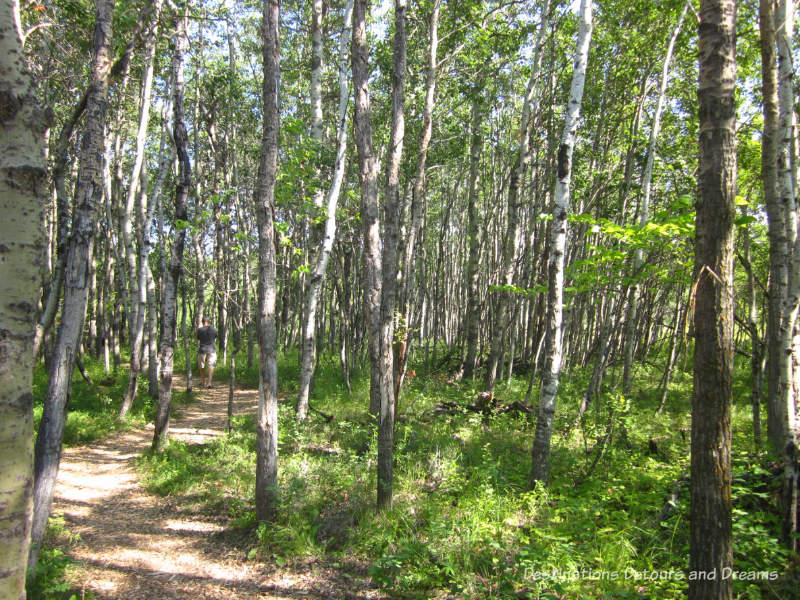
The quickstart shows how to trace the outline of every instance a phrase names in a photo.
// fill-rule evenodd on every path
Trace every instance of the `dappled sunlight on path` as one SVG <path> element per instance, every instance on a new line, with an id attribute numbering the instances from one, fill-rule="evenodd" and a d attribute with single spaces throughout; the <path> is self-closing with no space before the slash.
<path id="1" fill-rule="evenodd" d="M 167 599 L 337 599 L 341 598 L 364 599 L 383 597 L 376 591 L 361 583 L 350 587 L 351 580 L 319 560 L 290 570 L 247 559 L 248 550 L 225 542 L 226 517 L 201 510 L 194 497 L 178 494 L 163 498 L 148 494 L 139 483 L 134 463 L 137 456 L 151 445 L 153 432 L 150 424 L 144 430 L 121 432 L 91 447 L 64 448 L 52 512 L 63 515 L 67 529 L 81 538 L 68 551 L 79 564 L 72 582 L 78 589 L 93 593 L 100 599 L 152 600 Z M 171 423 L 170 437 L 194 444 L 201 444 L 224 434 L 227 417 L 228 387 L 218 383 L 215 388 L 200 390 L 194 403 L 178 410 Z M 254 413 L 257 401 L 255 390 L 236 390 L 234 414 Z M 183 381 L 177 379 L 175 390 L 182 390 Z"/>

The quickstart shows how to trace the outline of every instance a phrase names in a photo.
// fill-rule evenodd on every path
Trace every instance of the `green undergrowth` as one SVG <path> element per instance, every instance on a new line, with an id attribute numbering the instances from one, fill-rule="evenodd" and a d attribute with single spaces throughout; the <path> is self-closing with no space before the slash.
<path id="1" fill-rule="evenodd" d="M 97 441 L 116 431 L 142 427 L 154 419 L 158 400 L 149 396 L 147 374 L 139 375 L 137 397 L 129 414 L 121 421 L 117 417 L 128 383 L 128 370 L 121 367 L 106 374 L 101 360 L 84 357 L 84 366 L 91 383 L 83 378 L 77 368 L 74 370 L 66 424 L 64 431 L 64 445 L 69 446 L 88 444 Z M 34 403 L 34 424 L 37 431 L 41 419 L 48 382 L 48 376 L 44 363 L 38 363 L 34 371 L 33 383 Z M 183 390 L 173 389 L 172 406 L 176 409 L 192 401 L 192 396 Z M 176 353 L 176 365 L 183 362 L 182 354 Z"/>
<path id="2" fill-rule="evenodd" d="M 80 537 L 67 529 L 63 517 L 54 514 L 49 520 L 35 570 L 35 577 L 29 577 L 28 583 L 26 587 L 26 597 L 30 600 L 89 600 L 95 597 L 93 593 L 82 590 L 77 590 L 74 585 L 69 582 L 68 571 L 74 562 L 65 550 L 79 541 Z"/>
<path id="3" fill-rule="evenodd" d="M 315 412 L 308 423 L 296 424 L 293 407 L 296 379 L 281 379 L 279 458 L 280 509 L 277 523 L 257 525 L 254 515 L 255 424 L 253 415 L 237 415 L 233 432 L 201 446 L 172 442 L 162 454 L 142 457 L 140 464 L 148 489 L 162 495 L 185 493 L 200 498 L 209 509 L 230 515 L 232 528 L 251 532 L 251 555 L 281 563 L 323 556 L 336 564 L 367 561 L 372 580 L 390 594 L 404 598 L 683 598 L 688 587 L 688 475 L 691 377 L 689 371 L 675 374 L 664 413 L 655 415 L 661 397 L 655 387 L 643 385 L 628 399 L 610 390 L 594 401 L 579 427 L 572 427 L 588 374 L 578 369 L 563 376 L 553 438 L 549 486 L 529 490 L 528 482 L 534 425 L 525 417 L 512 413 L 484 415 L 467 410 L 480 389 L 470 382 L 454 382 L 443 372 L 421 374 L 404 388 L 395 435 L 394 505 L 384 512 L 375 512 L 376 444 L 373 423 L 366 411 L 369 379 L 363 372 L 353 379 L 352 395 L 343 386 L 336 362 L 322 358 L 311 405 L 335 418 L 330 422 Z M 793 560 L 778 544 L 777 494 L 769 460 L 753 451 L 747 383 L 744 377 L 736 381 L 737 399 L 734 409 L 734 503 L 735 569 L 756 579 L 737 578 L 733 585 L 738 598 L 785 598 L 798 582 L 787 575 Z M 504 403 L 522 399 L 527 387 L 524 373 L 495 393 Z M 295 354 L 280 359 L 281 375 L 297 373 Z M 657 381 L 660 373 L 637 372 L 639 381 Z M 435 409 L 445 401 L 463 408 L 442 412 Z M 666 503 L 674 489 L 676 502 Z"/>

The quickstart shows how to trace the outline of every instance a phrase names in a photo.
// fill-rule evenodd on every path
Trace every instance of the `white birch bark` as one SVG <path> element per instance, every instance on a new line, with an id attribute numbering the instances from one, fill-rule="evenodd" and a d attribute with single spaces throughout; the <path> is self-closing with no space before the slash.
<path id="1" fill-rule="evenodd" d="M 174 358 L 174 348 L 176 340 L 177 322 L 177 289 L 183 265 L 183 256 L 187 232 L 185 228 L 176 228 L 175 240 L 171 253 L 169 263 L 165 266 L 162 276 L 162 313 L 161 336 L 159 348 L 160 360 L 160 374 L 159 397 L 152 445 L 153 451 L 160 451 L 168 439 Z M 187 35 L 189 2 L 186 3 L 183 16 L 178 19 L 172 60 L 173 92 L 173 136 L 179 167 L 176 183 L 174 201 L 174 215 L 175 223 L 187 220 L 187 201 L 191 184 L 191 166 L 188 150 L 188 140 L 185 123 L 184 94 L 184 54 L 188 44 Z"/>
<path id="2" fill-rule="evenodd" d="M 29 568 L 35 566 L 50 510 L 60 458 L 66 414 L 66 405 L 71 385 L 71 379 L 83 327 L 88 298 L 88 286 L 96 225 L 95 220 L 103 192 L 102 176 L 103 164 L 102 152 L 107 108 L 108 75 L 110 66 L 112 0 L 99 0 L 96 4 L 96 18 L 90 87 L 88 92 L 85 122 L 80 154 L 80 163 L 71 236 L 68 243 L 61 328 L 53 355 L 42 417 L 36 442 L 34 502 L 34 513 Z"/>
<path id="3" fill-rule="evenodd" d="M 33 488 L 33 411 L 32 378 L 35 357 L 31 351 L 36 327 L 41 265 L 45 246 L 43 217 L 46 200 L 46 175 L 45 142 L 51 116 L 39 106 L 23 52 L 18 3 L 14 0 L 2 0 L 0 4 L 0 213 L 0 316 L 0 463 L 0 598 L 25 598 L 25 580 L 31 531 Z"/>
<path id="4" fill-rule="evenodd" d="M 550 446 L 562 358 L 563 341 L 562 336 L 563 304 L 565 258 L 572 167 L 572 158 L 576 137 L 585 82 L 592 28 L 592 0 L 581 0 L 575 55 L 570 97 L 567 107 L 565 123 L 558 154 L 557 169 L 550 247 L 547 321 L 546 366 L 543 377 L 539 413 L 532 453 L 531 486 L 538 481 L 546 483 L 549 470 Z"/>
<path id="5" fill-rule="evenodd" d="M 794 32 L 794 0 L 779 0 L 775 19 L 778 56 L 778 101 L 779 105 L 778 178 L 778 189 L 780 205 L 784 211 L 788 257 L 788 286 L 782 298 L 781 319 L 779 332 L 781 363 L 779 370 L 779 389 L 781 393 L 777 401 L 780 412 L 782 439 L 780 448 L 784 463 L 783 532 L 784 542 L 792 549 L 797 550 L 800 543 L 794 535 L 797 531 L 798 480 L 797 451 L 798 438 L 797 417 L 797 400 L 794 387 L 794 365 L 798 358 L 795 354 L 794 336 L 800 302 L 800 243 L 798 211 L 796 188 L 795 124 L 793 78 L 792 39 Z"/>
<path id="6" fill-rule="evenodd" d="M 305 301 L 306 309 L 304 313 L 302 360 L 297 407 L 297 418 L 302 421 L 308 417 L 308 400 L 310 385 L 313 374 L 316 355 L 316 316 L 319 299 L 336 233 L 336 212 L 346 166 L 346 154 L 348 134 L 347 121 L 347 110 L 349 94 L 348 76 L 350 31 L 352 23 L 353 0 L 348 0 L 344 10 L 344 19 L 340 43 L 339 68 L 339 103 L 337 123 L 337 151 L 332 181 L 326 198 L 326 217 L 324 235 L 313 273 L 309 281 Z"/>
<path id="7" fill-rule="evenodd" d="M 146 281 L 146 256 L 144 244 L 145 237 L 141 233 L 146 224 L 143 213 L 146 213 L 146 185 L 142 181 L 142 168 L 144 163 L 145 145 L 150 114 L 155 52 L 156 34 L 161 7 L 161 0 L 155 0 L 152 7 L 153 17 L 145 42 L 145 59 L 141 85 L 139 122 L 135 141 L 136 147 L 123 216 L 122 229 L 128 271 L 129 293 L 132 320 L 130 324 L 131 338 L 131 353 L 128 385 L 117 417 L 123 419 L 130 409 L 136 396 L 138 388 L 138 376 L 141 369 L 141 359 L 147 298 Z M 140 204 L 140 217 L 137 230 L 138 236 L 139 262 L 138 266 L 132 226 L 137 196 Z M 142 188 L 139 194 L 140 182 Z"/>

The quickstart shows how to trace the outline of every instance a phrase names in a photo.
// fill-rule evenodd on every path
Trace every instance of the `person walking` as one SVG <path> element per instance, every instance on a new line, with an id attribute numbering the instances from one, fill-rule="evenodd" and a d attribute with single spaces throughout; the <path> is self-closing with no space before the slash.
<path id="1" fill-rule="evenodd" d="M 200 370 L 201 382 L 201 387 L 212 388 L 211 383 L 216 360 L 215 342 L 217 334 L 217 330 L 211 325 L 210 319 L 204 317 L 202 326 L 197 331 L 197 339 L 199 340 L 198 361 Z"/>

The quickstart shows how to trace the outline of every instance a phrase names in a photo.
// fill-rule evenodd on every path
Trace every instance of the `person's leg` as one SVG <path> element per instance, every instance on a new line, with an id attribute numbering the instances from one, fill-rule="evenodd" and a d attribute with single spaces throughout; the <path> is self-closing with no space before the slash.
<path id="1" fill-rule="evenodd" d="M 211 353 L 206 355 L 208 360 L 206 361 L 208 377 L 207 378 L 207 382 L 206 386 L 210 389 L 213 376 L 214 369 L 216 362 L 216 353 Z"/>
<path id="2" fill-rule="evenodd" d="M 201 384 L 201 388 L 205 386 L 205 361 L 207 354 L 200 352 L 198 355 L 198 362 L 200 373 Z"/>

